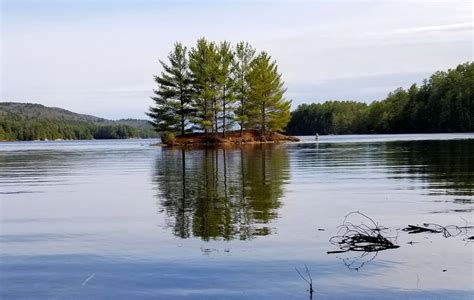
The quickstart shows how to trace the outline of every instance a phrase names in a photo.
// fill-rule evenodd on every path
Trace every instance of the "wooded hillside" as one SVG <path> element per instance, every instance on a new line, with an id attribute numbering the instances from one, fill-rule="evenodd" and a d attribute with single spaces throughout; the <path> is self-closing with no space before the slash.
<path id="1" fill-rule="evenodd" d="M 79 114 L 64 109 L 53 107 L 48 107 L 38 104 L 28 103 L 0 102 L 0 140 L 40 140 L 71 139 L 109 139 L 140 138 L 157 137 L 157 133 L 153 129 L 149 121 L 136 119 L 110 120 L 89 115 Z"/>
<path id="2" fill-rule="evenodd" d="M 454 69 L 434 73 L 429 79 L 425 79 L 420 86 L 414 84 L 406 90 L 402 88 L 397 89 L 389 94 L 385 99 L 368 104 L 354 101 L 328 101 L 323 103 L 301 104 L 292 114 L 292 118 L 287 127 L 287 132 L 296 135 L 333 134 L 395 133 L 430 133 L 453 132 L 474 132 L 474 62 L 459 65 Z"/>

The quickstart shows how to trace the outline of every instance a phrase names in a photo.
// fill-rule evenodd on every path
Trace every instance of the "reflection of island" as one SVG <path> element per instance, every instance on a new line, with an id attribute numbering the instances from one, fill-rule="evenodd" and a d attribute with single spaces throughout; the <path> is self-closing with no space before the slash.
<path id="1" fill-rule="evenodd" d="M 286 150 L 283 145 L 251 145 L 240 148 L 224 149 L 226 148 L 190 150 L 164 148 L 156 163 L 156 171 L 154 180 L 158 185 L 160 203 L 168 217 L 168 225 L 174 229 L 174 234 L 182 238 L 193 236 L 199 237 L 205 240 L 223 238 L 227 240 L 238 238 L 244 240 L 259 235 L 267 235 L 271 233 L 271 229 L 267 224 L 277 216 L 277 210 L 280 206 L 280 199 L 283 194 L 283 185 L 288 179 L 288 170 L 289 164 Z"/>
<path id="2" fill-rule="evenodd" d="M 385 153 L 388 165 L 404 166 L 404 168 L 396 168 L 390 170 L 396 174 L 409 174 L 411 178 L 426 180 L 429 188 L 439 193 L 460 196 L 472 196 L 474 191 L 474 140 L 452 140 L 448 141 L 410 141 L 404 142 L 386 143 Z"/>

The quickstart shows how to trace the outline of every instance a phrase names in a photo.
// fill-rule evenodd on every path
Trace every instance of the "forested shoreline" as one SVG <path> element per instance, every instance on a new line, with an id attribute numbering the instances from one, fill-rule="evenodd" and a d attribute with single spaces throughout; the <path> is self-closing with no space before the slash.
<path id="1" fill-rule="evenodd" d="M 151 129 L 134 127 L 126 124 L 136 122 L 141 120 L 128 120 L 112 121 L 90 116 L 85 116 L 97 121 L 94 122 L 87 119 L 81 120 L 84 116 L 67 111 L 61 112 L 61 116 L 47 115 L 56 108 L 49 108 L 38 104 L 22 103 L 0 103 L 0 141 L 21 141 L 44 140 L 76 140 L 109 139 L 146 138 L 157 137 L 157 133 Z M 17 106 L 14 108 L 22 113 L 13 112 L 7 108 L 10 106 Z"/>
<path id="2" fill-rule="evenodd" d="M 474 132 L 474 63 L 468 62 L 447 71 L 439 71 L 433 74 L 429 79 L 425 79 L 420 86 L 414 84 L 406 90 L 402 88 L 397 89 L 389 94 L 386 99 L 368 104 L 355 101 L 327 101 L 323 103 L 304 104 L 300 105 L 292 113 L 292 117 L 286 129 L 289 134 L 297 135 L 332 134 L 370 134 L 415 133 Z"/>
<path id="3" fill-rule="evenodd" d="M 225 41 L 218 43 L 201 38 L 197 42 L 195 46 L 189 49 L 178 41 L 169 54 L 166 62 L 160 60 L 163 70 L 160 75 L 154 77 L 157 87 L 152 98 L 155 103 L 149 110 L 148 114 L 152 119 L 152 123 L 157 131 L 168 141 L 174 140 L 174 136 L 197 132 L 209 137 L 218 135 L 225 139 L 226 133 L 236 127 L 240 129 L 240 136 L 244 130 L 257 130 L 261 136 L 283 130 L 289 121 L 291 115 L 290 110 L 291 101 L 285 100 L 284 95 L 286 89 L 276 62 L 264 51 L 258 53 L 248 42 L 239 42 L 233 47 L 229 42 Z"/>
<path id="4" fill-rule="evenodd" d="M 244 131 L 265 133 L 284 132 L 294 135 L 339 134 L 474 132 L 474 63 L 459 64 L 455 69 L 436 72 L 419 86 L 414 84 L 408 89 L 399 88 L 389 94 L 386 99 L 368 104 L 355 101 L 327 101 L 323 103 L 301 104 L 290 114 L 290 101 L 284 99 L 285 88 L 276 64 L 266 52 L 255 55 L 256 51 L 248 43 L 240 42 L 233 49 L 227 41 L 219 44 L 200 39 L 196 47 L 189 50 L 178 42 L 168 57 L 169 63 L 161 62 L 165 71 L 154 78 L 158 86 L 154 95 L 155 106 L 150 108 L 151 126 L 143 120 L 126 120 L 112 121 L 91 116 L 77 114 L 57 108 L 48 108 L 37 104 L 4 102 L 0 108 L 0 141 L 23 140 L 59 140 L 147 138 L 158 136 L 158 131 L 165 138 L 196 132 L 222 137 L 228 132 L 237 129 Z M 141 121 L 141 126 L 131 126 Z M 9 105 L 17 108 L 8 110 Z"/>

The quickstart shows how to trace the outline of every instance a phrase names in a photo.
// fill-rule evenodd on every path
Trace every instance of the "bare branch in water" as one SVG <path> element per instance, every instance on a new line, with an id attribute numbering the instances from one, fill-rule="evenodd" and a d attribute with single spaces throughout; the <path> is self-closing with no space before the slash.
<path id="1" fill-rule="evenodd" d="M 313 283 L 311 275 L 309 270 L 306 264 L 305 265 L 305 272 L 306 276 L 302 276 L 304 275 L 295 267 L 295 269 L 301 278 L 307 283 L 308 283 L 309 287 L 310 299 L 312 299 L 313 294 L 314 290 L 313 287 Z"/>
<path id="2" fill-rule="evenodd" d="M 401 229 L 404 231 L 410 233 L 408 234 L 413 234 L 425 232 L 432 233 L 442 233 L 445 238 L 460 236 L 463 232 L 467 237 L 467 229 L 473 228 L 470 226 L 465 226 L 461 227 L 456 225 L 450 225 L 444 226 L 434 223 L 423 223 L 421 226 L 417 225 L 408 225 L 408 227 Z"/>
<path id="3" fill-rule="evenodd" d="M 344 264 L 349 270 L 354 271 L 358 271 L 367 264 L 372 261 L 377 257 L 378 253 L 379 252 L 363 252 L 361 255 L 352 257 L 341 258 Z"/>
<path id="4" fill-rule="evenodd" d="M 343 222 L 339 227 L 338 235 L 331 237 L 330 241 L 333 245 L 338 246 L 340 250 L 327 252 L 328 254 L 341 253 L 351 251 L 372 252 L 376 252 L 389 249 L 394 249 L 400 247 L 392 242 L 396 240 L 396 237 L 387 237 L 383 235 L 386 228 L 379 225 L 371 218 L 358 211 L 356 212 L 352 212 L 346 215 Z M 359 216 L 360 220 L 355 219 Z"/>

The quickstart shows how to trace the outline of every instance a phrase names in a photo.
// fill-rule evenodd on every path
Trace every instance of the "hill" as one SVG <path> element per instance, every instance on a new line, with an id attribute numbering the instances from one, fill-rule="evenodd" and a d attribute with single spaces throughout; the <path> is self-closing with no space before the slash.
<path id="1" fill-rule="evenodd" d="M 25 117 L 54 120 L 73 121 L 96 123 L 102 123 L 113 122 L 106 119 L 93 116 L 89 115 L 81 114 L 72 112 L 65 109 L 54 107 L 48 107 L 40 104 L 30 103 L 8 102 L 0 102 L 0 113 L 5 112 L 13 114 L 17 114 Z"/>
<path id="2" fill-rule="evenodd" d="M 6 102 L 0 102 L 0 140 L 34 140 L 67 139 L 105 139 L 128 138 L 141 138 L 158 137 L 152 126 L 146 120 L 134 119 L 111 120 L 89 115 L 75 113 L 61 108 L 53 107 L 48 107 L 40 104 L 28 103 Z"/>

